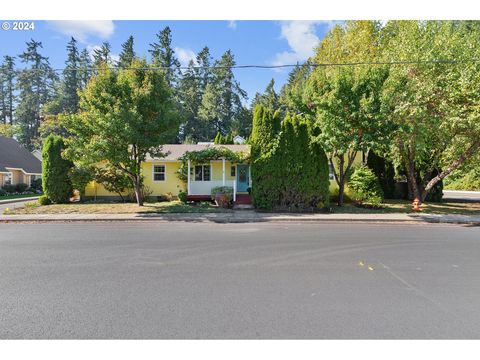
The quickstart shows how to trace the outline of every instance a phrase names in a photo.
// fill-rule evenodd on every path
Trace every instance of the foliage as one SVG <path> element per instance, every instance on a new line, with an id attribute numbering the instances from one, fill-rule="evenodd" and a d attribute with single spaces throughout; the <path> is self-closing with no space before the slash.
<path id="1" fill-rule="evenodd" d="M 287 115 L 281 125 L 280 131 L 276 133 L 279 122 L 277 113 L 258 105 L 255 110 L 254 125 L 252 133 L 252 180 L 253 184 L 252 193 L 255 206 L 264 209 L 279 209 L 292 211 L 301 210 L 313 210 L 319 207 L 328 206 L 329 196 L 328 163 L 324 151 L 318 144 L 311 141 L 312 129 L 308 122 L 297 116 Z"/>
<path id="2" fill-rule="evenodd" d="M 186 202 L 187 204 L 188 197 L 187 193 L 184 191 L 180 191 L 178 194 L 178 198 L 181 202 L 185 204 Z"/>
<path id="3" fill-rule="evenodd" d="M 7 55 L 8 56 L 4 56 L 4 60 L 0 67 L 0 122 L 4 125 L 8 124 L 13 125 L 14 121 L 13 114 L 14 116 L 14 105 L 16 97 L 15 92 L 15 79 L 16 75 L 14 70 L 15 58 Z"/>
<path id="4" fill-rule="evenodd" d="M 372 170 L 366 166 L 362 166 L 355 169 L 349 180 L 348 185 L 354 192 L 355 200 L 361 203 L 368 203 L 378 205 L 383 202 L 384 194 L 380 185 L 378 178 Z"/>
<path id="5" fill-rule="evenodd" d="M 274 78 L 272 79 L 267 86 L 263 94 L 257 93 L 255 95 L 252 104 L 252 108 L 255 108 L 256 104 L 260 104 L 267 108 L 270 108 L 276 110 L 279 108 L 279 97 L 274 88 L 275 84 Z"/>
<path id="6" fill-rule="evenodd" d="M 46 195 L 41 195 L 38 200 L 38 203 L 43 206 L 52 204 L 52 202 L 48 196 Z"/>
<path id="7" fill-rule="evenodd" d="M 130 36 L 122 45 L 122 50 L 120 54 L 119 55 L 119 60 L 117 66 L 120 68 L 125 68 L 129 67 L 135 58 L 136 57 L 134 49 L 134 40 L 133 36 Z"/>
<path id="8" fill-rule="evenodd" d="M 61 156 L 65 148 L 64 140 L 60 136 L 54 135 L 49 135 L 46 139 L 42 151 L 42 185 L 45 195 L 55 203 L 68 203 L 73 191 L 71 180 L 68 175 L 72 166 L 72 163 Z"/>
<path id="9" fill-rule="evenodd" d="M 12 184 L 6 184 L 2 186 L 2 189 L 8 193 L 15 193 L 16 191 L 16 186 Z"/>
<path id="10" fill-rule="evenodd" d="M 93 177 L 95 181 L 103 185 L 103 186 L 107 191 L 115 193 L 125 202 L 124 194 L 127 192 L 132 192 L 132 183 L 130 178 L 126 173 L 112 167 L 106 167 L 98 166 L 94 168 L 94 172 Z"/>
<path id="11" fill-rule="evenodd" d="M 180 180 L 186 182 L 188 177 L 188 161 L 190 159 L 191 165 L 202 164 L 210 161 L 211 160 L 218 160 L 223 158 L 227 161 L 234 163 L 241 163 L 249 161 L 249 154 L 239 152 L 235 152 L 225 147 L 219 146 L 211 146 L 202 150 L 196 151 L 188 151 L 181 157 L 178 159 L 182 162 L 178 171 L 178 176 Z"/>
<path id="12" fill-rule="evenodd" d="M 18 134 L 18 127 L 9 123 L 10 124 L 0 124 L 0 136 L 2 136 L 12 138 Z"/>
<path id="13" fill-rule="evenodd" d="M 90 182 L 94 179 L 94 169 L 85 167 L 72 167 L 70 170 L 69 177 L 72 183 L 72 187 L 80 192 L 80 196 L 83 196 L 85 192 L 85 188 L 88 184 Z"/>
<path id="14" fill-rule="evenodd" d="M 136 195 L 138 205 L 143 205 L 141 194 L 142 177 L 141 172 L 141 165 L 148 155 L 155 157 L 163 157 L 162 145 L 172 129 L 177 129 L 178 123 L 178 117 L 172 97 L 171 91 L 161 71 L 153 70 L 143 71 L 148 66 L 144 60 L 135 60 L 132 64 L 130 69 L 122 69 L 115 71 L 104 68 L 90 82 L 86 89 L 80 93 L 80 105 L 82 112 L 77 115 L 69 116 L 65 122 L 65 126 L 72 136 L 68 138 L 69 147 L 67 155 L 79 165 L 88 166 L 96 166 L 97 164 L 117 170 L 129 177 Z"/>
<path id="15" fill-rule="evenodd" d="M 480 191 L 480 168 L 476 168 L 478 169 L 473 169 L 465 173 L 459 171 L 453 174 L 451 178 L 447 179 L 449 180 L 445 182 L 445 188 L 451 190 L 461 190 L 476 191 Z"/>
<path id="16" fill-rule="evenodd" d="M 7 191 L 1 188 L 0 189 L 0 196 L 6 196 L 7 195 Z"/>
<path id="17" fill-rule="evenodd" d="M 178 59 L 176 58 L 174 49 L 172 47 L 172 38 L 171 31 L 170 27 L 167 26 L 156 35 L 157 39 L 156 42 L 150 44 L 150 49 L 148 50 L 151 54 L 153 63 L 156 66 L 164 67 L 166 69 L 165 74 L 165 78 L 169 86 L 175 85 L 178 80 L 180 63 Z"/>
<path id="18" fill-rule="evenodd" d="M 234 135 L 232 134 L 228 134 L 224 136 L 219 132 L 218 131 L 216 138 L 215 136 L 214 144 L 234 144 Z"/>
<path id="19" fill-rule="evenodd" d="M 14 185 L 15 187 L 15 191 L 19 193 L 21 193 L 25 192 L 25 190 L 29 187 L 28 184 L 24 183 L 18 183 Z"/>
<path id="20" fill-rule="evenodd" d="M 373 150 L 369 150 L 367 157 L 367 165 L 373 172 L 378 179 L 383 192 L 385 198 L 390 199 L 394 199 L 395 187 L 395 171 L 394 166 L 392 162 L 376 154 Z"/>
<path id="21" fill-rule="evenodd" d="M 36 178 L 31 185 L 31 189 L 35 190 L 36 191 L 42 191 L 42 179 L 40 178 Z"/>
<path id="22" fill-rule="evenodd" d="M 224 208 L 228 208 L 231 206 L 233 199 L 233 187 L 225 186 L 222 186 L 218 187 L 214 187 L 211 191 L 211 196 L 213 201 L 214 199 L 216 203 L 219 207 Z"/>

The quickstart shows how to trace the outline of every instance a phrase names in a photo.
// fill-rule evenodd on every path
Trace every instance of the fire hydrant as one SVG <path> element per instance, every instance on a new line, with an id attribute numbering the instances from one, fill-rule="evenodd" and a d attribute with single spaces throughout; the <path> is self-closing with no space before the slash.
<path id="1" fill-rule="evenodd" d="M 421 211 L 420 204 L 420 200 L 417 198 L 415 198 L 412 204 L 412 211 L 416 212 L 420 212 Z"/>

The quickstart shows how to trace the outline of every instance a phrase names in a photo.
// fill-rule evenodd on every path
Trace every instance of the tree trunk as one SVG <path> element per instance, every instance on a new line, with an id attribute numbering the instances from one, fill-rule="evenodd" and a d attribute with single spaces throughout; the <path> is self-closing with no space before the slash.
<path id="1" fill-rule="evenodd" d="M 140 180 L 137 176 L 134 181 L 134 188 L 136 199 L 138 206 L 143 206 L 143 199 Z"/>
<path id="2" fill-rule="evenodd" d="M 427 194 L 436 184 L 442 180 L 447 176 L 453 171 L 462 165 L 462 164 L 476 153 L 476 151 L 480 149 L 480 139 L 471 145 L 458 159 L 454 161 L 443 171 L 441 173 L 434 177 L 428 182 L 423 191 L 421 201 L 423 202 Z"/>
<path id="3" fill-rule="evenodd" d="M 339 156 L 339 174 L 337 184 L 338 182 L 339 190 L 338 201 L 337 205 L 339 206 L 343 206 L 344 200 L 345 180 L 344 164 L 345 160 L 344 159 L 344 155 L 340 155 L 342 156 Z"/>

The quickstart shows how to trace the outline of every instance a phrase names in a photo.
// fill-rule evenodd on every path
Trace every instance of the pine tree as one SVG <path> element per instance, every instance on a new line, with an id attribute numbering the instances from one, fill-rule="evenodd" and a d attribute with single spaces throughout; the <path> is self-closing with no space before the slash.
<path id="1" fill-rule="evenodd" d="M 16 98 L 14 94 L 15 84 L 15 78 L 16 74 L 14 68 L 14 57 L 8 56 L 4 56 L 4 60 L 0 68 L 0 97 L 1 107 L 0 111 L 1 116 L 0 121 L 3 121 L 4 124 L 13 124 L 14 104 Z"/>
<path id="2" fill-rule="evenodd" d="M 133 36 L 130 36 L 127 40 L 127 41 L 122 44 L 122 50 L 119 56 L 119 60 L 117 66 L 121 68 L 126 68 L 130 66 L 132 62 L 135 58 L 134 45 L 134 40 Z"/>
<path id="3" fill-rule="evenodd" d="M 92 75 L 92 62 L 89 54 L 87 49 L 83 49 L 79 57 L 79 69 L 78 74 L 79 84 L 81 89 L 85 89 Z"/>
<path id="4" fill-rule="evenodd" d="M 188 138 L 194 141 L 197 141 L 203 139 L 204 127 L 202 122 L 198 118 L 198 109 L 200 105 L 203 92 L 200 88 L 199 80 L 196 74 L 196 70 L 194 67 L 194 62 L 190 61 L 187 70 L 183 72 L 177 91 L 178 91 L 178 96 L 184 116 L 184 121 L 180 129 L 180 139 L 183 141 Z"/>
<path id="5" fill-rule="evenodd" d="M 167 26 L 157 34 L 157 42 L 151 43 L 149 51 L 151 53 L 153 65 L 166 68 L 165 72 L 166 74 L 166 79 L 169 85 L 175 85 L 178 80 L 180 63 L 175 56 L 175 52 L 172 46 L 172 40 L 171 29 Z"/>
<path id="6" fill-rule="evenodd" d="M 208 47 L 205 47 L 197 54 L 196 59 L 197 66 L 195 70 L 195 74 L 198 80 L 199 86 L 199 90 L 203 93 L 207 85 L 212 82 L 212 71 L 210 67 L 212 63 L 212 60 L 209 49 Z"/>
<path id="7" fill-rule="evenodd" d="M 27 43 L 27 48 L 24 53 L 19 56 L 22 62 L 27 65 L 27 68 L 19 72 L 17 84 L 19 102 L 16 111 L 16 122 L 19 126 L 19 141 L 30 150 L 34 149 L 42 116 L 42 107 L 52 99 L 53 95 L 53 87 L 54 83 L 57 78 L 49 63 L 49 59 L 38 52 L 42 47 L 42 43 L 32 40 Z"/>
<path id="8" fill-rule="evenodd" d="M 97 69 L 103 66 L 105 66 L 109 67 L 113 65 L 113 62 L 111 56 L 111 47 L 109 42 L 103 42 L 101 46 L 98 48 L 94 49 L 93 56 L 94 69 L 95 68 Z"/>
<path id="9" fill-rule="evenodd" d="M 279 101 L 277 93 L 276 93 L 274 88 L 275 82 L 273 77 L 267 86 L 263 94 L 256 93 L 255 97 L 252 103 L 252 107 L 255 107 L 255 105 L 260 103 L 268 108 L 277 109 L 279 108 Z"/>
<path id="10" fill-rule="evenodd" d="M 67 46 L 67 50 L 68 54 L 63 73 L 63 83 L 62 92 L 63 90 L 62 99 L 62 113 L 77 113 L 79 106 L 79 97 L 77 92 L 80 87 L 79 70 L 80 62 L 80 58 L 76 40 L 72 37 Z"/>

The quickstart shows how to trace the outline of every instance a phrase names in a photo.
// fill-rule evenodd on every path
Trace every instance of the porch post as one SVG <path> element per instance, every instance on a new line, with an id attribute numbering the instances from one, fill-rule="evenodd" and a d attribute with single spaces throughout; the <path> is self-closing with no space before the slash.
<path id="1" fill-rule="evenodd" d="M 222 183 L 224 187 L 225 185 L 225 159 L 223 156 L 222 161 Z"/>
<path id="2" fill-rule="evenodd" d="M 190 195 L 190 175 L 191 171 L 190 170 L 191 166 L 190 159 L 188 159 L 187 166 L 187 195 Z"/>

